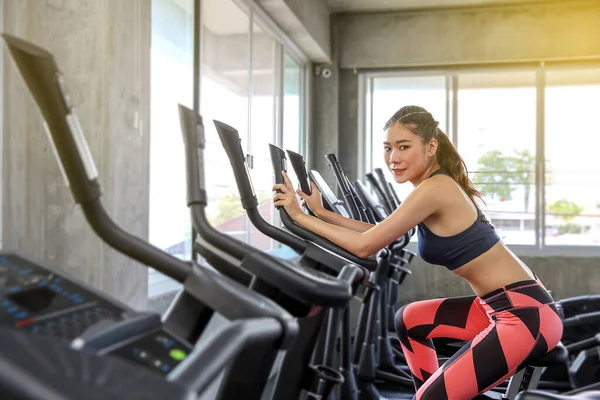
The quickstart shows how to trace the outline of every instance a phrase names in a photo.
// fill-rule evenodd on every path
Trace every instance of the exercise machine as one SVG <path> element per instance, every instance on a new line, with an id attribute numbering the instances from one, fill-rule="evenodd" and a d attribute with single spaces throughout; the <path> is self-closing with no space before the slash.
<path id="1" fill-rule="evenodd" d="M 297 398 L 302 394 L 312 397 L 325 397 L 344 379 L 339 372 L 330 368 L 320 359 L 310 364 L 310 351 L 320 330 L 325 308 L 344 308 L 352 297 L 353 287 L 361 280 L 364 273 L 361 268 L 347 263 L 340 263 L 336 257 L 335 273 L 325 272 L 316 267 L 333 256 L 329 254 L 319 255 L 313 247 L 304 246 L 305 253 L 295 262 L 278 259 L 216 230 L 208 222 L 205 215 L 206 199 L 203 174 L 204 154 L 204 127 L 200 115 L 180 105 L 180 118 L 185 141 L 188 178 L 188 204 L 192 212 L 194 225 L 199 234 L 195 247 L 199 253 L 210 262 L 226 257 L 230 261 L 215 266 L 225 275 L 232 276 L 246 284 L 254 291 L 274 300 L 299 319 L 300 332 L 294 345 L 287 350 L 272 387 L 267 389 L 265 395 L 270 398 Z M 234 168 L 236 180 L 244 189 L 242 200 L 243 205 L 254 221 L 263 222 L 262 230 L 271 228 L 260 216 L 257 209 L 258 201 L 244 175 Z M 227 152 L 230 156 L 242 154 L 235 136 L 227 136 L 222 139 Z M 294 283 L 312 281 L 311 292 L 299 292 Z M 264 264 L 270 265 L 278 270 L 278 276 L 265 275 Z M 282 285 L 282 280 L 292 280 L 292 284 Z M 249 357 L 247 363 L 257 361 Z M 262 376 L 269 371 L 265 368 Z M 247 380 L 254 379 L 248 375 Z"/>
<path id="2" fill-rule="evenodd" d="M 495 388 L 481 397 L 486 398 L 494 398 L 513 399 L 516 394 L 524 390 L 536 388 L 541 374 L 548 366 L 564 366 L 567 362 L 567 349 L 560 343 L 556 348 L 547 354 L 532 361 L 511 378 L 506 387 L 502 386 Z M 361 368 L 365 365 L 364 361 L 358 365 L 359 383 L 367 384 L 360 388 L 366 392 L 361 393 L 361 398 L 377 399 L 383 395 L 388 398 L 393 398 L 402 396 L 394 393 L 401 385 L 395 382 L 396 378 L 376 369 L 374 374 L 372 365 L 368 365 L 370 374 L 361 374 Z M 378 185 L 381 198 L 384 203 L 384 211 L 392 212 L 399 204 L 399 200 L 389 183 L 385 181 L 382 170 L 373 175 L 370 181 L 372 185 Z M 338 184 L 342 181 L 349 181 L 344 175 L 340 165 L 333 156 L 328 154 L 327 158 L 334 171 Z M 352 185 L 340 184 L 340 190 L 352 190 Z M 315 176 L 319 182 L 317 171 L 312 171 L 309 175 L 311 179 Z M 360 209 L 361 204 L 357 200 L 357 196 L 353 196 L 353 200 Z M 381 379 L 387 379 L 395 384 L 388 384 L 381 382 Z M 305 176 L 297 171 L 296 175 L 300 177 Z M 330 198 L 329 201 L 336 202 L 336 198 Z M 316 182 L 317 189 L 322 190 Z"/>
<path id="3" fill-rule="evenodd" d="M 393 273 L 390 271 L 397 267 L 408 271 L 404 266 L 409 262 L 404 259 L 402 265 L 398 260 L 403 248 L 409 239 L 409 235 L 405 235 L 396 242 L 378 254 L 378 267 L 371 275 L 371 286 L 367 288 L 363 296 L 359 312 L 357 326 L 355 330 L 352 354 L 361 397 L 370 392 L 371 396 L 377 399 L 380 395 L 375 386 L 376 381 L 386 380 L 394 382 L 396 391 L 402 386 L 405 390 L 404 395 L 409 395 L 413 390 L 413 383 L 407 369 L 398 367 L 393 361 L 393 351 L 387 334 L 389 318 L 385 317 L 390 310 L 388 306 L 389 283 Z M 304 161 L 301 155 L 288 150 L 291 162 L 301 187 L 310 187 L 307 178 L 311 179 L 319 191 L 323 194 L 324 202 L 336 204 L 339 209 L 345 209 L 345 203 L 338 199 L 317 171 L 313 170 L 307 173 Z M 328 161 L 336 166 L 335 174 L 344 184 L 340 184 L 342 192 L 346 189 L 345 198 L 351 200 L 355 205 L 353 214 L 365 216 L 363 205 L 355 194 L 351 192 L 351 185 L 344 175 L 334 156 L 329 154 Z"/>
<path id="4" fill-rule="evenodd" d="M 44 126 L 64 177 L 91 227 L 101 239 L 118 251 L 181 282 L 184 288 L 164 318 L 153 312 L 137 312 L 67 274 L 11 253 L 0 254 L 0 326 L 0 364 L 4 367 L 0 379 L 0 393 L 11 399 L 156 398 L 191 399 L 204 392 L 218 374 L 224 371 L 224 386 L 239 396 L 248 397 L 247 384 L 238 374 L 246 372 L 227 368 L 251 349 L 269 347 L 286 350 L 294 341 L 298 331 L 297 320 L 275 303 L 212 270 L 179 260 L 120 228 L 109 217 L 101 202 L 101 189 L 96 169 L 62 75 L 52 54 L 40 47 L 13 36 L 3 35 L 10 53 L 44 119 Z M 217 313 L 232 321 L 208 337 L 204 336 L 209 320 Z M 251 372 L 256 366 L 247 364 L 246 371 Z"/>

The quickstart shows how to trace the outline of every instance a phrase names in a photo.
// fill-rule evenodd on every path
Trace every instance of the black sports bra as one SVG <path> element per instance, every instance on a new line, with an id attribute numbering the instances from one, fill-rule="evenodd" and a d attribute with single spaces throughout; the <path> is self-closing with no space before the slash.
<path id="1" fill-rule="evenodd" d="M 492 226 L 477 206 L 478 215 L 473 224 L 463 231 L 455 235 L 444 237 L 435 234 L 422 222 L 418 224 L 418 248 L 420 257 L 427 262 L 436 265 L 442 265 L 451 270 L 456 269 L 474 259 L 484 253 L 497 243 L 500 239 Z M 441 174 L 451 177 L 446 171 L 440 168 L 430 175 L 428 178 Z"/>

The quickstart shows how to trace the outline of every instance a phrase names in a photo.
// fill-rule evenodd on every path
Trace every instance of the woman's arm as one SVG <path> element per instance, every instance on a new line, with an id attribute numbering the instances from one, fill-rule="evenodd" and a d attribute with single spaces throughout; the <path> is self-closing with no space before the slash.
<path id="1" fill-rule="evenodd" d="M 315 213 L 320 219 L 331 224 L 346 228 L 358 232 L 363 233 L 375 226 L 371 224 L 349 218 L 343 216 L 328 210 L 323 209 L 316 213 Z"/>
<path id="2" fill-rule="evenodd" d="M 274 189 L 283 191 L 274 197 L 275 206 L 283 206 L 294 221 L 305 228 L 343 248 L 359 257 L 364 258 L 376 253 L 410 230 L 429 216 L 438 211 L 439 203 L 435 184 L 429 181 L 423 182 L 409 194 L 398 208 L 382 222 L 363 232 L 358 232 L 345 227 L 334 225 L 303 213 L 297 202 L 293 188 L 287 174 L 283 173 L 285 184 L 276 184 Z"/>
<path id="3" fill-rule="evenodd" d="M 311 190 L 310 195 L 298 189 L 296 192 L 304 201 L 310 210 L 319 218 L 329 223 L 362 233 L 374 226 L 374 225 L 349 218 L 347 218 L 328 210 L 324 208 L 321 193 L 313 182 L 310 182 Z"/>

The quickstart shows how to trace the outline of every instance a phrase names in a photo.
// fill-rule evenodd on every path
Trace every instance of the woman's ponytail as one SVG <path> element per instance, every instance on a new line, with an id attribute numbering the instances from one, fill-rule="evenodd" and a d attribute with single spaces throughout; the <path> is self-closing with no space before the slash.
<path id="1" fill-rule="evenodd" d="M 439 128 L 436 128 L 436 132 L 434 138 L 438 141 L 437 158 L 439 165 L 458 183 L 475 204 L 475 196 L 482 200 L 481 192 L 477 191 L 468 176 L 466 165 L 464 161 L 454 146 L 449 139 L 447 135 L 442 132 Z"/>

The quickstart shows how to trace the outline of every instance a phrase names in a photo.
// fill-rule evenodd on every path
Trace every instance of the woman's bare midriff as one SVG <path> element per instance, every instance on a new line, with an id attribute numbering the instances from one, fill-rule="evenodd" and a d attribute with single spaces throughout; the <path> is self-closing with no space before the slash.
<path id="1" fill-rule="evenodd" d="M 480 297 L 494 290 L 518 281 L 529 280 L 535 279 L 533 272 L 514 255 L 502 242 L 498 242 L 489 250 L 483 254 L 455 270 L 453 272 L 467 281 L 476 295 Z"/>
<path id="2" fill-rule="evenodd" d="M 453 271 L 468 282 L 475 294 L 480 297 L 494 290 L 515 282 L 535 279 L 534 273 L 500 241 L 486 252 L 462 266 Z M 431 215 L 422 222 L 436 235 L 442 237 L 448 237 L 456 235 L 468 228 L 478 217 L 478 210 L 464 190 L 453 180 L 443 175 L 431 177 L 445 195 L 439 199 L 443 202 L 442 212 Z"/>

